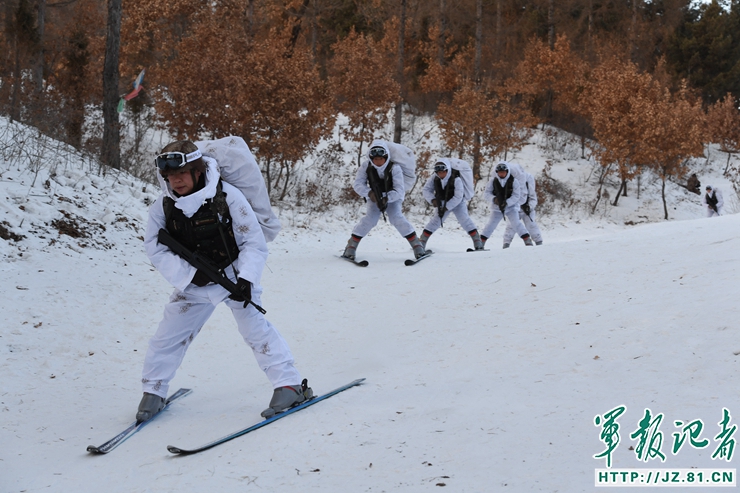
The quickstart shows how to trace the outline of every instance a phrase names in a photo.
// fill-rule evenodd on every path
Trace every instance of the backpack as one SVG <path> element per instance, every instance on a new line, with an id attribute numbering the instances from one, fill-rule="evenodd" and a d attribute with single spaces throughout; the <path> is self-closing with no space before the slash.
<path id="1" fill-rule="evenodd" d="M 467 201 L 473 198 L 475 187 L 474 189 L 473 171 L 468 162 L 460 159 L 448 158 L 449 163 L 452 169 L 458 171 L 464 188 L 463 196 L 463 200 Z"/>
<path id="2" fill-rule="evenodd" d="M 240 190 L 244 194 L 255 213 L 266 241 L 269 242 L 275 239 L 281 228 L 281 225 L 271 206 L 266 186 L 260 169 L 246 142 L 240 137 L 231 136 L 216 140 L 194 142 L 204 156 L 215 159 L 218 164 L 219 173 L 223 180 Z"/>
<path id="3" fill-rule="evenodd" d="M 416 183 L 416 158 L 414 152 L 409 148 L 401 144 L 385 141 L 380 139 L 376 139 L 371 144 L 369 148 L 377 146 L 384 146 L 390 151 L 390 160 L 401 167 L 404 179 L 404 187 L 406 192 L 410 191 Z"/>

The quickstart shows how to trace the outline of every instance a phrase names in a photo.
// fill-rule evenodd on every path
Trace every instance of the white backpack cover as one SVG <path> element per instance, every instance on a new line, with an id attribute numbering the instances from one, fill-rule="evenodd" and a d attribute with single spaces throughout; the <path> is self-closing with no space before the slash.
<path id="1" fill-rule="evenodd" d="M 469 200 L 473 198 L 474 194 L 474 187 L 473 170 L 468 162 L 460 159 L 448 158 L 449 163 L 452 169 L 459 171 L 461 180 L 463 181 L 464 191 L 463 200 Z"/>
<path id="2" fill-rule="evenodd" d="M 266 186 L 260 169 L 246 142 L 241 137 L 229 136 L 218 140 L 202 141 L 194 142 L 203 155 L 217 160 L 220 177 L 226 182 L 237 188 L 244 194 L 255 213 L 267 242 L 273 241 L 281 229 L 281 225 L 277 217 L 272 210 Z"/>
<path id="3" fill-rule="evenodd" d="M 370 148 L 380 146 L 385 146 L 388 150 L 390 154 L 390 160 L 400 166 L 403 172 L 404 180 L 404 187 L 407 192 L 413 187 L 416 182 L 416 160 L 415 153 L 409 148 L 401 144 L 377 139 L 371 143 Z"/>

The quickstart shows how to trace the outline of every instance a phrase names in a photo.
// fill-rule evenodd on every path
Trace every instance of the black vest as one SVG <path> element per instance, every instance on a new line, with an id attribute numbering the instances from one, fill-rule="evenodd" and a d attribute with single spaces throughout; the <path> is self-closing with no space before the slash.
<path id="1" fill-rule="evenodd" d="M 501 207 L 505 204 L 507 199 L 510 198 L 513 192 L 513 185 L 514 177 L 509 174 L 509 177 L 504 186 L 502 186 L 499 179 L 495 178 L 493 184 L 493 191 L 494 195 L 497 199 L 499 207 Z"/>
<path id="2" fill-rule="evenodd" d="M 455 187 L 454 183 L 456 178 L 460 176 L 459 170 L 452 169 L 450 172 L 450 176 L 446 186 L 443 188 L 441 184 L 441 180 L 439 176 L 435 176 L 434 183 L 435 199 L 439 202 L 443 201 L 447 202 L 454 197 L 455 191 Z"/>
<path id="3" fill-rule="evenodd" d="M 392 174 L 393 162 L 390 162 L 386 168 L 384 177 L 382 180 L 380 177 L 376 167 L 370 162 L 368 165 L 367 172 L 368 182 L 371 189 L 376 195 L 379 200 L 380 198 L 379 193 L 393 191 L 393 179 Z"/>
<path id="4" fill-rule="evenodd" d="M 204 203 L 193 216 L 189 218 L 179 209 L 175 205 L 174 200 L 166 196 L 163 201 L 163 207 L 165 215 L 165 228 L 171 235 L 191 251 L 196 252 L 208 258 L 214 262 L 221 268 L 225 268 L 239 256 L 239 250 L 233 232 L 232 221 L 226 200 L 226 193 L 222 191 L 221 181 L 219 180 L 215 196 Z"/>
<path id="5" fill-rule="evenodd" d="M 714 191 L 713 190 L 711 194 L 707 193 L 706 196 L 706 200 L 708 205 L 716 210 L 716 206 L 718 202 L 718 200 Z"/>

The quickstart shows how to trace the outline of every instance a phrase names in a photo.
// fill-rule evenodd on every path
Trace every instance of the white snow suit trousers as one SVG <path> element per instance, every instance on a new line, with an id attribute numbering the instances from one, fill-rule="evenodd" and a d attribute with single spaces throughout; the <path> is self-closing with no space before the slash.
<path id="1" fill-rule="evenodd" d="M 155 334 L 150 340 L 145 359 L 142 375 L 143 391 L 167 398 L 169 383 L 174 377 L 190 344 L 214 311 L 217 304 L 224 300 L 227 306 L 231 309 L 241 335 L 252 350 L 257 362 L 274 388 L 301 384 L 301 377 L 294 365 L 293 357 L 287 344 L 274 326 L 250 304 L 245 309 L 242 302 L 237 302 L 227 298 L 228 292 L 219 285 L 211 284 L 204 287 L 198 287 L 191 284 L 185 291 L 175 290 L 164 310 L 164 315 Z M 252 300 L 259 305 L 262 290 L 260 286 L 252 285 Z"/>
<path id="2" fill-rule="evenodd" d="M 519 211 L 518 207 L 507 208 L 505 210 L 506 217 L 509 221 L 509 223 L 514 230 L 520 237 L 528 234 L 526 227 L 524 225 L 519 218 Z M 493 210 L 491 214 L 488 222 L 481 232 L 481 236 L 489 238 L 497 226 L 504 216 L 496 206 L 493 206 Z"/>
<path id="3" fill-rule="evenodd" d="M 720 207 L 718 207 L 718 212 L 713 209 L 710 207 L 706 207 L 707 213 L 707 217 L 721 216 L 723 213 L 723 209 Z"/>
<path id="4" fill-rule="evenodd" d="M 432 233 L 441 227 L 443 222 L 446 221 L 450 213 L 454 213 L 460 225 L 465 231 L 466 233 L 478 228 L 470 217 L 467 210 L 467 202 L 463 201 L 453 209 L 445 212 L 441 220 L 435 209 L 435 214 L 427 224 L 424 229 Z"/>
<path id="5" fill-rule="evenodd" d="M 541 232 L 536 222 L 536 213 L 533 209 L 528 217 L 523 211 L 520 210 L 519 217 L 522 222 L 529 233 L 533 241 L 538 242 L 543 241 Z M 512 240 L 515 234 L 514 228 L 511 222 L 508 222 L 503 239 L 505 243 L 511 243 Z"/>
<path id="6" fill-rule="evenodd" d="M 405 237 L 415 232 L 415 229 L 402 213 L 402 201 L 398 200 L 388 204 L 385 212 L 389 222 L 396 228 L 401 235 Z M 353 229 L 352 234 L 359 237 L 365 237 L 378 222 L 381 216 L 381 212 L 376 204 L 368 199 L 366 210 L 366 214 Z"/>

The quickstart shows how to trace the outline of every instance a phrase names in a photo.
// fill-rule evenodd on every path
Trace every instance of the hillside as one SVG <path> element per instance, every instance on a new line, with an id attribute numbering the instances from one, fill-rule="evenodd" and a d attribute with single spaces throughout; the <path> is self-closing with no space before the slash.
<path id="1" fill-rule="evenodd" d="M 592 458 L 606 447 L 593 420 L 622 404 L 621 443 L 613 455 L 613 468 L 733 468 L 736 460 L 713 459 L 723 411 L 738 412 L 738 399 L 731 385 L 740 372 L 735 303 L 740 219 L 736 214 L 704 220 L 697 196 L 677 187 L 671 189 L 672 221 L 659 221 L 663 211 L 648 179 L 641 197 L 621 198 L 619 206 L 591 216 L 581 207 L 555 211 L 543 220 L 544 247 L 499 249 L 501 227 L 492 240 L 490 252 L 464 253 L 469 241 L 453 222 L 430 240 L 436 255 L 415 267 L 403 267 L 409 247 L 387 223 L 375 228 L 358 251 L 371 265 L 361 270 L 336 259 L 360 210 L 346 205 L 317 215 L 296 207 L 280 209 L 284 230 L 271 245 L 262 300 L 270 319 L 290 343 L 299 369 L 319 394 L 362 376 L 366 384 L 198 456 L 174 458 L 165 445 L 194 446 L 257 422 L 272 390 L 236 330 L 230 312 L 221 305 L 195 340 L 171 388 L 188 387 L 195 391 L 108 456 L 89 457 L 85 446 L 104 442 L 132 422 L 139 399 L 142 357 L 171 289 L 144 256 L 140 238 L 155 188 L 123 174 L 99 175 L 92 166 L 57 153 L 33 171 L 16 160 L 0 164 L 0 222 L 9 236 L 0 240 L 0 302 L 5 320 L 0 331 L 0 442 L 0 490 L 9 492 L 286 491 L 424 491 L 445 487 L 452 491 L 580 492 L 594 490 L 594 470 L 606 462 Z M 549 152 L 534 140 L 515 160 L 534 170 L 553 160 L 553 174 L 585 199 L 595 195 L 588 162 Z M 631 437 L 647 408 L 664 416 L 660 429 L 665 460 L 638 461 Z M 707 448 L 684 447 L 672 455 L 674 421 L 703 420 Z M 719 156 L 699 178 L 730 190 L 719 178 L 724 160 Z M 424 226 L 423 208 L 410 213 L 416 227 Z M 486 215 L 477 209 L 472 216 L 482 225 Z"/>

